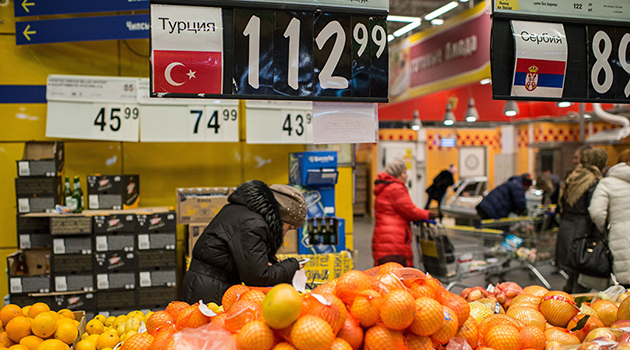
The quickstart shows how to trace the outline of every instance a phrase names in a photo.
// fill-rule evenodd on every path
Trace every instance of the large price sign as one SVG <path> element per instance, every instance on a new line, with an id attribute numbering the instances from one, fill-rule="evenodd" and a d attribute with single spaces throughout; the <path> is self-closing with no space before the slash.
<path id="1" fill-rule="evenodd" d="M 312 120 L 313 110 L 311 102 L 284 101 L 246 101 L 246 137 L 247 143 L 258 144 L 311 144 L 313 141 L 313 135 Z"/>
<path id="2" fill-rule="evenodd" d="M 386 12 L 356 7 L 352 14 L 341 12 L 347 9 L 292 5 L 282 5 L 283 9 L 263 8 L 186 6 L 193 1 L 152 1 L 151 9 L 152 83 L 152 97 L 190 97 L 295 100 L 320 100 L 386 102 L 388 87 L 388 61 Z M 169 2 L 178 2 L 171 6 Z"/>
<path id="3" fill-rule="evenodd" d="M 630 96 L 630 55 L 628 51 L 630 40 L 630 28 L 626 27 L 611 27 L 587 26 L 588 43 L 587 47 L 588 57 L 588 77 L 589 84 L 588 97 L 595 99 L 601 99 L 628 100 Z"/>

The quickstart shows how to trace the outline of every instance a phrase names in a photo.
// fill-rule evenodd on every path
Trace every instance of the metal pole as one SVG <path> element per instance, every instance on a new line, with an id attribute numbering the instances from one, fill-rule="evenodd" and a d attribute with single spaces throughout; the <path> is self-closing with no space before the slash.
<path id="1" fill-rule="evenodd" d="M 584 142 L 585 138 L 585 120 L 584 116 L 585 108 L 584 103 L 580 103 L 579 106 L 579 120 L 580 142 Z"/>

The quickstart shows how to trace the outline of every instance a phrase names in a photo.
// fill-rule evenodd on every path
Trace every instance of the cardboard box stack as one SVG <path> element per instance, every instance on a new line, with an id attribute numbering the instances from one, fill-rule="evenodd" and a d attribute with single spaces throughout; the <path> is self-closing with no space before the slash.
<path id="1" fill-rule="evenodd" d="M 63 188 L 62 177 L 64 170 L 64 146 L 63 142 L 26 142 L 22 159 L 17 161 L 17 170 L 18 176 L 15 180 L 15 185 L 18 213 L 24 213 L 45 212 L 54 209 L 56 204 L 62 204 L 62 194 Z"/>

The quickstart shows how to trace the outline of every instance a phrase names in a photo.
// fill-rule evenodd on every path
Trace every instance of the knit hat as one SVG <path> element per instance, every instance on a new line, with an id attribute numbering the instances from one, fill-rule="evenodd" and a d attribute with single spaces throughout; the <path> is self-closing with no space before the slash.
<path id="1" fill-rule="evenodd" d="M 393 161 L 388 163 L 384 169 L 385 172 L 394 177 L 398 178 L 403 172 L 406 168 L 406 167 L 405 163 L 401 160 L 395 160 Z"/>
<path id="2" fill-rule="evenodd" d="M 526 185 L 531 186 L 533 182 L 531 175 L 529 173 L 525 173 L 521 175 L 521 179 L 523 184 Z"/>
<path id="3" fill-rule="evenodd" d="M 281 221 L 289 224 L 297 228 L 302 227 L 305 221 L 307 210 L 307 206 L 304 197 L 299 190 L 291 186 L 274 184 L 270 186 L 274 196 L 280 207 L 280 211 Z"/>

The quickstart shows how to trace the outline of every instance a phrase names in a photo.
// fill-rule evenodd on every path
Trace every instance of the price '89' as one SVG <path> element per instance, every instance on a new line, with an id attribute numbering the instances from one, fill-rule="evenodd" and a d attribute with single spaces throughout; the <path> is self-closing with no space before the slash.
<path id="1" fill-rule="evenodd" d="M 613 85 L 615 76 L 614 72 L 609 60 L 613 52 L 613 43 L 609 35 L 604 30 L 600 30 L 595 33 L 592 42 L 592 51 L 595 61 L 591 69 L 590 75 L 590 79 L 592 87 L 598 94 L 604 94 L 608 93 Z M 619 65 L 627 74 L 630 74 L 630 65 L 627 60 L 627 51 L 630 40 L 630 33 L 625 33 L 620 40 L 617 52 Z M 630 96 L 630 79 L 623 88 L 623 93 L 626 99 Z M 600 79 L 603 71 L 603 81 Z"/>

